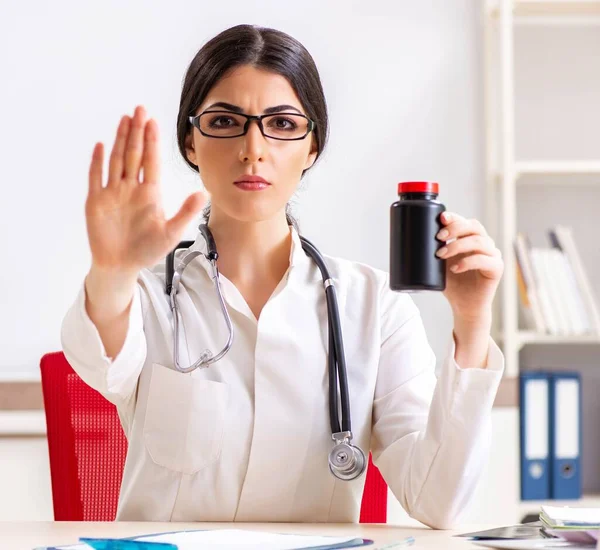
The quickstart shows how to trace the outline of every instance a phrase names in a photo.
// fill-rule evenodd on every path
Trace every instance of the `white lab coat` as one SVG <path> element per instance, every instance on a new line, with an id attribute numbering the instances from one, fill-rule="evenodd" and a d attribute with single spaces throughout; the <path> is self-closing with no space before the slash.
<path id="1" fill-rule="evenodd" d="M 257 320 L 236 287 L 222 275 L 222 288 L 235 331 L 232 349 L 217 364 L 185 374 L 174 370 L 172 317 L 164 287 L 164 266 L 141 272 L 131 309 L 127 336 L 122 350 L 114 360 L 107 358 L 97 331 L 86 312 L 84 286 L 62 323 L 62 344 L 67 359 L 82 379 L 116 405 L 129 443 L 117 513 L 117 520 L 281 522 L 358 522 L 365 476 L 350 482 L 336 480 L 329 471 L 327 458 L 332 446 L 329 418 L 327 361 L 328 337 L 326 303 L 320 272 L 301 247 L 298 234 L 293 228 L 290 266 Z M 487 369 L 461 369 L 454 361 L 454 342 L 436 383 L 435 358 L 426 338 L 419 311 L 408 294 L 389 291 L 387 274 L 365 265 L 325 256 L 337 289 L 348 374 L 353 440 L 372 457 L 404 509 L 413 517 L 435 528 L 451 527 L 470 500 L 489 452 L 491 408 L 503 370 L 503 356 L 491 340 Z M 182 318 L 180 325 L 180 364 L 189 365 L 207 348 L 217 353 L 228 335 L 206 259 L 201 255 L 187 266 L 177 298 Z M 191 249 L 205 250 L 204 239 L 199 235 Z"/>

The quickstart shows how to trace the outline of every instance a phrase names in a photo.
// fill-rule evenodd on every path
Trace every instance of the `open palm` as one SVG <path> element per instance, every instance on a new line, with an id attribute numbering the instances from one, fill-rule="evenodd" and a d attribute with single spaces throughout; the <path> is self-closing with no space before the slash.
<path id="1" fill-rule="evenodd" d="M 187 225 L 201 209 L 205 201 L 203 194 L 199 192 L 189 196 L 175 216 L 169 220 L 165 218 L 161 202 L 159 182 L 159 163 L 158 126 L 153 119 L 146 121 L 144 107 L 137 107 L 133 119 L 125 115 L 121 120 L 110 158 L 107 184 L 103 187 L 103 145 L 99 143 L 95 145 L 89 175 L 89 189 L 85 208 L 87 228 L 93 262 L 104 269 L 135 271 L 154 265 L 168 254 L 178 243 Z"/>

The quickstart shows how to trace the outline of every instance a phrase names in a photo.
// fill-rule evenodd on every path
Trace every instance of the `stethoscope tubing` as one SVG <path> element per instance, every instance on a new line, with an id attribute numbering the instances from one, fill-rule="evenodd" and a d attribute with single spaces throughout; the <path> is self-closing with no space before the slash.
<path id="1" fill-rule="evenodd" d="M 205 368 L 221 359 L 231 348 L 233 341 L 233 326 L 223 297 L 217 264 L 218 254 L 213 236 L 206 224 L 200 224 L 199 229 L 207 243 L 207 252 L 192 251 L 185 255 L 176 270 L 174 266 L 175 251 L 181 248 L 189 248 L 195 241 L 183 241 L 166 257 L 166 269 L 165 290 L 169 298 L 174 322 L 174 344 L 173 351 L 175 367 L 181 372 L 188 373 L 198 368 Z M 352 439 L 347 371 L 337 296 L 334 284 L 324 259 L 314 244 L 304 237 L 300 237 L 303 250 L 314 261 L 322 276 L 327 307 L 328 325 L 328 352 L 327 356 L 329 388 L 329 409 L 332 438 L 336 443 L 328 458 L 330 470 L 338 479 L 351 480 L 361 475 L 366 467 L 365 455 L 360 448 L 351 444 Z M 224 348 L 214 356 L 209 350 L 205 350 L 197 361 L 188 367 L 182 367 L 179 363 L 179 311 L 177 306 L 176 295 L 183 271 L 190 262 L 202 253 L 211 263 L 212 276 L 217 292 L 221 309 L 226 322 L 229 336 Z"/>

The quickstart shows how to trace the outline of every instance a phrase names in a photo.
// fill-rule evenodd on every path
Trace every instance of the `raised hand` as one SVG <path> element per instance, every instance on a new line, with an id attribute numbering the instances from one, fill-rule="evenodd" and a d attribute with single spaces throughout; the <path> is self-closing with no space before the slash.
<path id="1" fill-rule="evenodd" d="M 189 196 L 175 216 L 168 220 L 164 216 L 160 194 L 159 128 L 153 119 L 146 120 L 145 108 L 137 106 L 133 118 L 125 116 L 121 119 L 110 158 L 107 185 L 103 186 L 103 143 L 97 143 L 94 148 L 89 173 L 89 190 L 85 207 L 87 229 L 93 265 L 105 271 L 136 273 L 159 262 L 177 245 L 187 225 L 200 211 L 205 201 L 203 193 L 198 192 Z"/>

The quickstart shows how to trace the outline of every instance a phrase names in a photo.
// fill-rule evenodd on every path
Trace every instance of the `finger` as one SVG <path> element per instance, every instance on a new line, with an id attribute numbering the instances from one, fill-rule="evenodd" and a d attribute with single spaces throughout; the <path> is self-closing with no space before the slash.
<path id="1" fill-rule="evenodd" d="M 452 258 L 459 254 L 468 254 L 479 253 L 492 256 L 497 254 L 497 249 L 493 240 L 488 235 L 472 235 L 470 236 L 460 238 L 451 242 L 447 242 L 445 246 L 439 249 L 436 253 L 437 257 L 448 259 Z"/>
<path id="2" fill-rule="evenodd" d="M 143 144 L 145 121 L 146 117 L 145 110 L 142 106 L 138 106 L 135 111 L 129 135 L 126 146 L 125 155 L 125 177 L 129 180 L 133 180 L 138 181 L 139 174 L 143 149 Z"/>
<path id="3" fill-rule="evenodd" d="M 130 129 L 131 121 L 129 116 L 122 117 L 118 128 L 109 163 L 109 174 L 107 186 L 113 186 L 119 184 L 123 176 L 124 162 L 124 155 L 126 144 Z"/>
<path id="4" fill-rule="evenodd" d="M 454 274 L 464 273 L 468 271 L 477 270 L 485 277 L 492 279 L 497 279 L 501 276 L 503 269 L 503 263 L 501 258 L 497 256 L 490 256 L 482 254 L 475 254 L 463 258 L 450 267 L 450 269 Z"/>
<path id="5" fill-rule="evenodd" d="M 160 178 L 159 140 L 158 127 L 157 123 L 152 118 L 146 123 L 144 137 L 144 148 L 142 161 L 143 173 L 143 179 L 144 183 L 158 183 Z"/>
<path id="6" fill-rule="evenodd" d="M 436 237 L 442 241 L 446 241 L 472 235 L 487 235 L 487 232 L 481 223 L 475 219 L 466 219 L 453 213 L 451 220 L 442 230 L 441 228 Z"/>
<path id="7" fill-rule="evenodd" d="M 445 211 L 440 216 L 441 220 L 444 225 L 447 225 L 452 222 L 460 220 L 465 220 L 465 218 L 464 217 L 452 212 L 446 211 Z"/>
<path id="8" fill-rule="evenodd" d="M 93 150 L 89 173 L 89 195 L 93 194 L 101 190 L 103 186 L 102 183 L 103 157 L 103 143 L 96 143 Z"/>
<path id="9" fill-rule="evenodd" d="M 173 242 L 178 241 L 180 236 L 191 221 L 201 210 L 205 203 L 205 195 L 200 191 L 189 196 L 185 201 L 180 209 L 167 223 L 167 230 L 169 237 Z"/>

